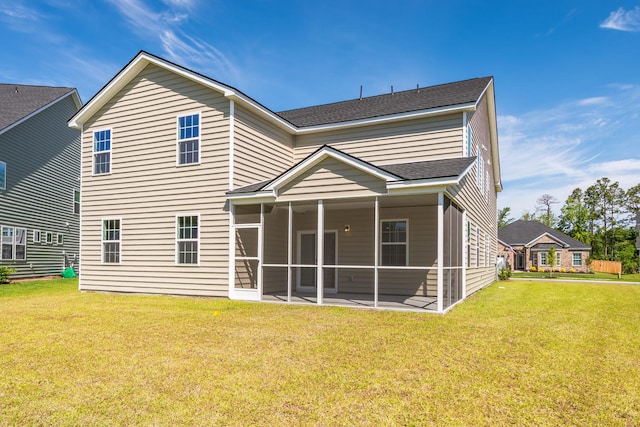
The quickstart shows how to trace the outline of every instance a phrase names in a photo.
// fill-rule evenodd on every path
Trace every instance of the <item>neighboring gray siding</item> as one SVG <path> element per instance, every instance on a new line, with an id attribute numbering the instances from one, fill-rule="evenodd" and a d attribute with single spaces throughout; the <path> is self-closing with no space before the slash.
<path id="1" fill-rule="evenodd" d="M 67 126 L 67 121 L 77 110 L 73 97 L 69 95 L 0 136 L 0 160 L 7 163 L 7 190 L 0 190 L 0 225 L 27 228 L 27 261 L 14 261 L 0 260 L 0 265 L 8 265 L 16 269 L 13 278 L 59 275 L 65 264 L 65 255 L 72 261 L 78 255 L 79 217 L 73 213 L 73 190 L 80 189 L 80 132 Z M 47 232 L 53 233 L 53 244 L 33 243 L 33 230 L 40 230 L 44 240 Z M 64 237 L 63 245 L 56 245 L 56 236 L 60 232 Z"/>
<path id="2" fill-rule="evenodd" d="M 96 290 L 218 296 L 228 296 L 228 213 L 225 208 L 225 192 L 228 188 L 229 142 L 229 101 L 217 92 L 151 64 L 131 81 L 84 126 L 82 163 L 83 205 L 82 264 L 79 287 L 83 290 Z M 176 116 L 195 112 L 201 112 L 201 163 L 197 165 L 176 166 Z M 176 265 L 176 215 L 200 214 L 200 265 Z M 101 263 L 101 220 L 106 217 L 122 217 L 122 232 L 121 261 L 119 265 Z M 112 128 L 112 171 L 110 175 L 92 176 L 92 131 Z"/>

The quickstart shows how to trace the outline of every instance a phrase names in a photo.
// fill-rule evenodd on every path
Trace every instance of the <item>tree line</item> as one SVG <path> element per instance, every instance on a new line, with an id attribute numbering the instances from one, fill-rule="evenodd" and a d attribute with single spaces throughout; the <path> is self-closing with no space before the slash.
<path id="1" fill-rule="evenodd" d="M 561 207 L 559 216 L 554 213 L 553 206 L 561 202 L 552 195 L 545 194 L 537 199 L 534 212 L 525 211 L 520 219 L 525 220 L 537 220 L 570 236 L 593 247 L 590 256 L 594 259 L 620 261 L 626 274 L 638 271 L 639 259 L 636 250 L 636 241 L 638 234 L 636 227 L 636 220 L 640 207 L 640 183 L 624 191 L 618 182 L 612 182 L 609 178 L 603 177 L 584 190 L 580 188 L 575 188 Z M 498 218 L 498 226 L 502 227 L 514 221 L 510 216 L 510 207 L 499 209 Z"/>

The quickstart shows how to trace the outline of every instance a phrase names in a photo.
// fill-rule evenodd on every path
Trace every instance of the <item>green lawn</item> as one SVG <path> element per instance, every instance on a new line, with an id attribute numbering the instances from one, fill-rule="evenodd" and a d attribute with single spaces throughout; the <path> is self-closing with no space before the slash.
<path id="1" fill-rule="evenodd" d="M 78 293 L 75 279 L 0 285 L 0 425 L 271 425 L 392 425 L 523 426 L 592 425 L 635 426 L 640 424 L 640 286 L 514 281 L 497 283 L 473 296 L 446 315 L 234 302 L 225 300 L 155 296 L 132 296 Z"/>
<path id="2" fill-rule="evenodd" d="M 557 278 L 571 280 L 606 280 L 617 281 L 636 282 L 640 282 L 640 274 L 636 273 L 632 274 L 622 274 L 620 279 L 617 274 L 605 273 L 601 273 L 599 272 L 590 274 L 582 273 L 565 273 L 553 272 L 552 277 Z M 522 272 L 518 271 L 516 272 L 512 272 L 512 279 L 523 278 L 549 278 L 549 272 Z"/>

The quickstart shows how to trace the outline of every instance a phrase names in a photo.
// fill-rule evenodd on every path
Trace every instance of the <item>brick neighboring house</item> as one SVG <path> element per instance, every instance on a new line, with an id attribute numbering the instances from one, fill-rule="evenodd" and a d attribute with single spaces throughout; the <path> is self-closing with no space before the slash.
<path id="1" fill-rule="evenodd" d="M 549 268 L 547 258 L 549 249 L 554 246 L 556 250 L 556 268 L 563 268 L 568 271 L 573 268 L 578 272 L 588 272 L 587 260 L 590 255 L 591 247 L 559 231 L 549 227 L 537 221 L 530 221 L 518 220 L 498 230 L 498 256 L 504 258 L 505 262 L 515 270 L 529 270 L 533 265 L 537 268 Z"/>

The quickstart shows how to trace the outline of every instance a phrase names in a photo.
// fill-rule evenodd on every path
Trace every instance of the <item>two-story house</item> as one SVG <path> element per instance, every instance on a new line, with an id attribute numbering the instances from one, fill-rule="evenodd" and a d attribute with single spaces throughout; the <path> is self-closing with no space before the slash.
<path id="1" fill-rule="evenodd" d="M 0 264 L 16 269 L 12 278 L 58 275 L 66 267 L 76 262 L 79 252 L 80 152 L 80 132 L 68 127 L 66 122 L 81 108 L 81 101 L 76 90 L 72 88 L 0 84 Z"/>
<path id="2" fill-rule="evenodd" d="M 227 297 L 234 299 L 444 311 L 494 280 L 497 231 L 496 196 L 501 190 L 493 79 L 488 77 L 276 113 L 233 87 L 142 51 L 70 120 L 69 125 L 82 131 L 82 216 L 80 290 L 155 293 Z"/>

